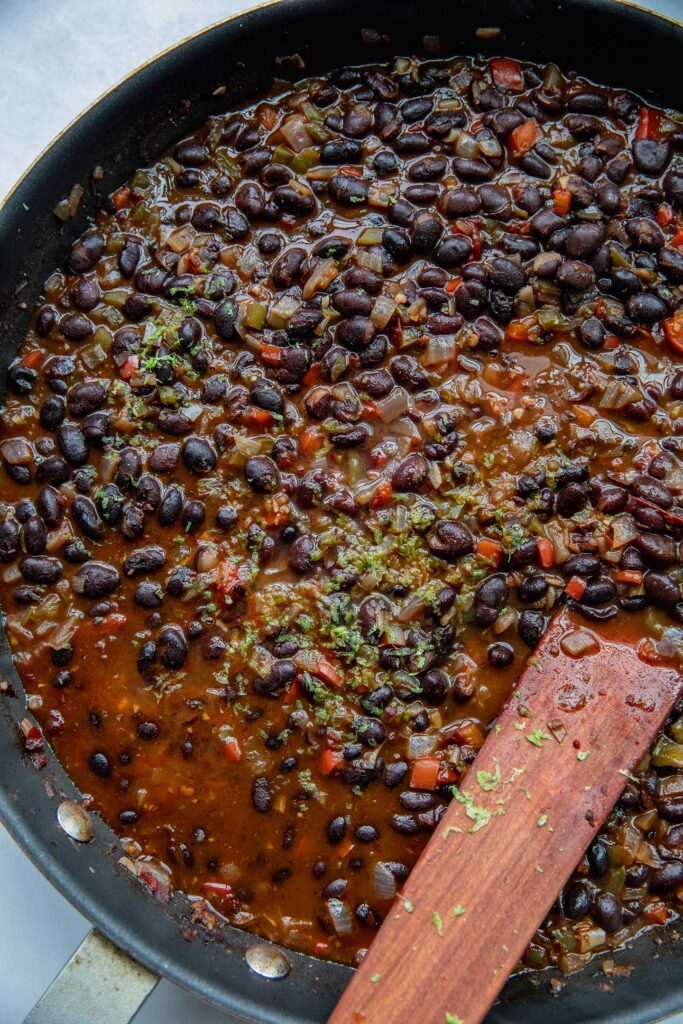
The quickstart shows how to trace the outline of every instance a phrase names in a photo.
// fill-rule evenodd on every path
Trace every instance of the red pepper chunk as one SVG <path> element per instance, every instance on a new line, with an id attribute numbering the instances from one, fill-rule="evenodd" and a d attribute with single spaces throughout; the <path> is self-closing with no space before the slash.
<path id="1" fill-rule="evenodd" d="M 639 140 L 658 139 L 660 132 L 660 113 L 647 107 L 640 107 L 638 117 L 638 122 L 635 134 L 635 139 Z"/>
<path id="2" fill-rule="evenodd" d="M 489 65 L 495 84 L 511 91 L 520 92 L 524 91 L 524 81 L 521 66 L 517 61 L 506 58 L 493 58 L 489 61 Z"/>
<path id="3" fill-rule="evenodd" d="M 426 756 L 415 761 L 412 767 L 410 779 L 410 789 L 416 789 L 429 790 L 437 788 L 440 762 L 436 757 Z"/>
<path id="4" fill-rule="evenodd" d="M 673 316 L 662 322 L 667 340 L 673 349 L 679 352 L 683 352 L 683 310 L 678 310 Z"/>
<path id="5" fill-rule="evenodd" d="M 525 121 L 511 132 L 509 136 L 509 143 L 511 151 L 514 156 L 522 156 L 529 152 L 540 138 L 542 133 L 540 127 L 535 119 L 530 119 Z"/>

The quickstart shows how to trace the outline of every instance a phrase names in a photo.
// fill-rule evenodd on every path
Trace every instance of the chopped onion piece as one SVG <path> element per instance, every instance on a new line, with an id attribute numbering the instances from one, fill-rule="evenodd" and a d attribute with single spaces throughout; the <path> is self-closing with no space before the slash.
<path id="1" fill-rule="evenodd" d="M 415 423 L 408 416 L 402 416 L 393 423 L 392 431 L 394 435 L 419 440 L 421 436 L 419 429 Z"/>
<path id="2" fill-rule="evenodd" d="M 344 901 L 336 899 L 328 899 L 326 902 L 326 907 L 336 933 L 340 935 L 350 934 L 352 930 L 352 915 L 349 905 Z"/>
<path id="3" fill-rule="evenodd" d="M 305 301 L 312 297 L 317 291 L 324 291 L 339 274 L 339 267 L 334 259 L 330 258 L 320 262 L 314 269 L 311 275 L 306 282 L 302 290 L 302 299 Z"/>
<path id="4" fill-rule="evenodd" d="M 623 408 L 632 402 L 639 401 L 642 397 L 642 392 L 637 388 L 635 388 L 621 380 L 611 380 L 607 386 L 604 392 L 599 404 L 601 408 L 618 410 Z"/>
<path id="5" fill-rule="evenodd" d="M 393 900 L 397 893 L 397 884 L 396 879 L 388 864 L 379 860 L 375 865 L 373 871 L 373 881 L 376 894 L 380 899 L 386 899 Z"/>
<path id="6" fill-rule="evenodd" d="M 410 760 L 418 759 L 432 754 L 437 748 L 439 741 L 438 735 L 430 735 L 417 733 L 411 735 L 408 741 L 407 748 L 407 755 Z"/>
<path id="7" fill-rule="evenodd" d="M 387 423 L 392 422 L 405 414 L 409 409 L 408 397 L 404 389 L 396 386 L 389 395 L 376 403 L 376 408 L 379 415 L 383 422 Z"/>
<path id="8" fill-rule="evenodd" d="M 293 114 L 282 123 L 280 130 L 288 145 L 295 153 L 299 153 L 304 149 L 313 145 L 313 141 L 306 128 L 305 122 L 303 118 L 300 114 Z"/>
<path id="9" fill-rule="evenodd" d="M 384 328 L 394 314 L 396 307 L 394 300 L 385 295 L 380 295 L 376 300 L 370 314 L 370 320 L 380 331 Z"/>
<path id="10" fill-rule="evenodd" d="M 562 638 L 560 645 L 564 653 L 574 657 L 579 657 L 589 652 L 593 651 L 597 648 L 598 643 L 594 636 L 590 633 L 581 629 L 577 629 L 565 634 Z"/>
<path id="11" fill-rule="evenodd" d="M 360 248 L 355 252 L 355 259 L 357 266 L 372 272 L 380 274 L 382 273 L 383 264 L 381 255 L 377 250 L 373 250 Z"/>
<path id="12" fill-rule="evenodd" d="M 445 362 L 451 361 L 455 354 L 456 340 L 454 335 L 438 335 L 430 338 L 428 345 L 422 357 L 422 361 L 425 366 L 430 366 Z"/>
<path id="13" fill-rule="evenodd" d="M 614 517 L 611 524 L 612 530 L 612 547 L 617 549 L 625 546 L 632 542 L 638 536 L 639 532 L 632 517 L 628 514 L 624 513 Z"/>

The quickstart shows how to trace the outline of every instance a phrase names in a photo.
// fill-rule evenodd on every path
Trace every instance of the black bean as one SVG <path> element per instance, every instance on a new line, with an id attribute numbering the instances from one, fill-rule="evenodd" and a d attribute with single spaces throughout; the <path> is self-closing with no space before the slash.
<path id="1" fill-rule="evenodd" d="M 106 400 L 106 388 L 100 381 L 87 381 L 73 386 L 68 393 L 67 398 L 69 413 L 73 418 L 82 418 L 100 409 Z"/>
<path id="2" fill-rule="evenodd" d="M 60 450 L 65 458 L 71 465 L 78 466 L 85 464 L 88 459 L 88 447 L 84 436 L 80 427 L 73 424 L 63 423 L 58 429 L 57 436 L 57 440 Z"/>
<path id="3" fill-rule="evenodd" d="M 530 603 L 535 602 L 544 597 L 547 591 L 548 584 L 544 575 L 539 573 L 535 573 L 524 578 L 521 583 L 518 591 L 520 600 Z"/>
<path id="4" fill-rule="evenodd" d="M 122 567 L 125 575 L 131 577 L 153 573 L 166 564 L 166 553 L 163 548 L 157 545 L 148 545 L 133 551 L 124 561 Z"/>
<path id="5" fill-rule="evenodd" d="M 562 906 L 565 916 L 571 920 L 577 919 L 587 915 L 590 911 L 592 907 L 592 897 L 591 890 L 586 882 L 578 880 L 574 880 L 567 885 L 563 891 L 562 896 Z"/>
<path id="6" fill-rule="evenodd" d="M 418 253 L 427 253 L 432 251 L 438 242 L 443 230 L 441 222 L 431 213 L 425 212 L 419 214 L 414 218 L 411 229 L 411 244 L 414 251 Z"/>
<path id="7" fill-rule="evenodd" d="M 90 756 L 89 763 L 90 771 L 100 779 L 108 779 L 111 774 L 111 766 L 107 756 L 104 752 L 97 751 Z"/>
<path id="8" fill-rule="evenodd" d="M 0 525 L 0 562 L 8 563 L 14 560 L 19 549 L 21 530 L 18 522 L 13 519 L 5 519 Z"/>
<path id="9" fill-rule="evenodd" d="M 24 578 L 31 583 L 49 585 L 58 581 L 62 574 L 62 566 L 58 558 L 45 556 L 27 556 L 19 561 L 19 569 Z"/>
<path id="10" fill-rule="evenodd" d="M 459 266 L 469 259 L 472 249 L 472 243 L 470 237 L 464 234 L 457 234 L 449 236 L 437 245 L 433 254 L 433 258 L 436 264 L 443 267 L 454 267 Z"/>
<path id="11" fill-rule="evenodd" d="M 119 527 L 121 532 L 126 539 L 133 540 L 142 536 L 145 530 L 144 509 L 136 502 L 127 502 L 123 508 Z"/>
<path id="12" fill-rule="evenodd" d="M 412 251 L 411 238 L 407 231 L 401 228 L 392 227 L 384 229 L 382 237 L 382 244 L 384 248 L 397 262 L 402 263 L 407 261 L 410 257 Z"/>
<path id="13" fill-rule="evenodd" d="M 345 816 L 339 815 L 329 821 L 326 830 L 326 834 L 329 842 L 335 844 L 340 843 L 346 834 L 347 826 Z"/>
<path id="14" fill-rule="evenodd" d="M 594 901 L 593 912 L 595 917 L 596 923 L 608 933 L 612 933 L 619 930 L 622 925 L 622 908 L 618 900 L 612 893 L 606 892 L 597 893 Z"/>
<path id="15" fill-rule="evenodd" d="M 419 676 L 419 682 L 422 693 L 421 695 L 425 702 L 433 706 L 437 706 L 443 703 L 446 698 L 449 687 L 449 679 L 445 672 L 439 669 L 431 669 Z"/>
<path id="16" fill-rule="evenodd" d="M 591 871 L 595 876 L 600 877 L 606 874 L 610 865 L 607 847 L 601 840 L 597 839 L 589 846 L 587 853 L 587 858 Z"/>
<path id="17" fill-rule="evenodd" d="M 683 208 L 683 168 L 677 165 L 667 172 L 663 179 L 663 184 L 665 196 L 672 205 L 679 209 Z"/>
<path id="18" fill-rule="evenodd" d="M 545 630 L 546 623 L 542 612 L 531 609 L 525 609 L 520 614 L 517 626 L 519 635 L 523 642 L 532 648 L 538 644 Z"/>
<path id="19" fill-rule="evenodd" d="M 206 146 L 193 139 L 181 143 L 176 146 L 174 152 L 176 160 L 184 166 L 191 167 L 201 167 L 209 161 L 210 157 L 210 151 Z"/>
<path id="20" fill-rule="evenodd" d="M 83 534 L 90 539 L 95 540 L 99 540 L 102 535 L 102 524 L 96 507 L 93 501 L 88 497 L 79 494 L 74 497 L 71 507 L 72 516 L 76 524 Z"/>
<path id="21" fill-rule="evenodd" d="M 473 553 L 475 545 L 474 539 L 467 527 L 457 521 L 448 519 L 441 519 L 435 526 L 428 536 L 427 541 L 430 551 L 438 557 L 442 558 L 446 561 L 453 562 L 464 556 Z"/>
<path id="22" fill-rule="evenodd" d="M 133 276 L 142 257 L 142 246 L 140 242 L 132 238 L 127 238 L 118 255 L 118 266 L 122 276 L 129 278 Z"/>
<path id="23" fill-rule="evenodd" d="M 426 479 L 429 471 L 429 465 L 426 459 L 420 454 L 414 453 L 405 457 L 394 471 L 391 479 L 394 490 L 400 492 L 414 492 L 420 490 Z"/>
<path id="24" fill-rule="evenodd" d="M 339 344 L 354 352 L 361 352 L 371 344 L 376 335 L 376 328 L 370 320 L 360 316 L 354 316 L 338 324 L 335 333 L 335 338 Z"/>
<path id="25" fill-rule="evenodd" d="M 635 139 L 632 149 L 635 162 L 639 170 L 650 176 L 657 176 L 663 171 L 670 159 L 672 150 L 669 142 L 665 140 L 660 141 L 653 139 Z"/>
<path id="26" fill-rule="evenodd" d="M 649 875 L 649 882 L 650 890 L 655 893 L 665 893 L 679 887 L 683 884 L 683 862 L 679 861 L 664 861 L 662 865 L 658 867 L 651 867 Z"/>
<path id="27" fill-rule="evenodd" d="M 671 537 L 659 534 L 649 533 L 641 533 L 638 537 L 635 542 L 640 551 L 649 559 L 663 565 L 669 564 L 676 561 L 677 553 L 677 548 L 676 543 Z"/>
<path id="28" fill-rule="evenodd" d="M 137 605 L 146 609 L 153 609 L 157 608 L 163 603 L 164 595 L 163 589 L 160 584 L 152 581 L 144 581 L 137 585 L 134 595 L 134 600 Z"/>
<path id="29" fill-rule="evenodd" d="M 651 571 L 646 572 L 643 580 L 646 592 L 650 599 L 661 605 L 668 606 L 676 605 L 681 599 L 681 592 L 679 584 L 674 581 L 672 577 L 662 573 Z"/>
<path id="30" fill-rule="evenodd" d="M 69 267 L 74 273 L 79 274 L 91 270 L 100 258 L 104 250 L 105 240 L 102 234 L 91 228 L 84 233 L 78 241 L 73 244 L 68 260 Z"/>
<path id="31" fill-rule="evenodd" d="M 171 625 L 166 627 L 160 632 L 158 640 L 158 647 L 161 652 L 161 662 L 167 669 L 181 669 L 187 658 L 187 642 L 182 629 L 177 625 Z"/>
<path id="32" fill-rule="evenodd" d="M 259 493 L 271 493 L 276 490 L 280 482 L 280 474 L 273 460 L 264 456 L 254 456 L 247 459 L 244 469 L 246 481 L 253 490 Z"/>
<path id="33" fill-rule="evenodd" d="M 316 535 L 312 534 L 303 534 L 295 540 L 291 547 L 288 562 L 291 569 L 298 574 L 303 575 L 311 572 L 315 569 L 320 558 L 320 551 L 318 547 Z"/>
<path id="34" fill-rule="evenodd" d="M 216 453 L 208 441 L 200 437 L 192 436 L 187 438 L 183 444 L 181 452 L 183 462 L 189 471 L 199 475 L 210 472 L 216 466 Z"/>
<path id="35" fill-rule="evenodd" d="M 667 317 L 668 311 L 666 304 L 655 294 L 648 292 L 642 292 L 632 296 L 628 300 L 626 308 L 629 316 L 635 323 L 654 323 Z"/>
<path id="36" fill-rule="evenodd" d="M 326 143 L 321 147 L 320 156 L 320 163 L 327 165 L 331 165 L 350 164 L 357 163 L 362 161 L 362 147 L 360 143 L 352 139 L 337 139 Z"/>
<path id="37" fill-rule="evenodd" d="M 252 802 L 254 809 L 260 813 L 264 814 L 270 811 L 272 804 L 272 795 L 269 782 L 266 777 L 260 776 L 255 778 L 252 787 Z"/>
<path id="38" fill-rule="evenodd" d="M 501 643 L 494 643 L 489 646 L 487 653 L 487 657 L 490 664 L 495 668 L 504 668 L 509 666 L 512 662 L 514 658 L 514 651 L 509 645 Z"/>
<path id="39" fill-rule="evenodd" d="M 87 598 L 99 600 L 112 594 L 120 584 L 120 576 L 115 567 L 107 563 L 98 561 L 92 561 L 85 564 L 75 575 L 73 583 L 76 592 Z"/>
<path id="40" fill-rule="evenodd" d="M 575 482 L 570 482 L 560 489 L 557 496 L 557 508 L 560 515 L 566 517 L 570 517 L 583 509 L 587 502 L 587 494 L 580 484 Z"/>

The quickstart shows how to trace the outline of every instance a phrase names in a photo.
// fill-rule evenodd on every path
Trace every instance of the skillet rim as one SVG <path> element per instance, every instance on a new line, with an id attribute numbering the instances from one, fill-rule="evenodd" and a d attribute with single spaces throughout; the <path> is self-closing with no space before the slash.
<path id="1" fill-rule="evenodd" d="M 333 1006 L 337 993 L 350 977 L 351 969 L 289 950 L 283 950 L 294 968 L 287 979 L 274 984 L 251 973 L 242 961 L 226 970 L 225 951 L 219 954 L 218 970 L 228 979 L 241 970 L 243 984 L 236 991 L 208 978 L 204 954 L 183 958 L 181 950 L 204 948 L 198 939 L 191 947 L 178 944 L 178 915 L 164 918 L 173 930 L 159 942 L 149 941 L 161 916 L 143 888 L 132 882 L 127 872 L 113 864 L 103 845 L 112 847 L 115 836 L 96 814 L 92 817 L 97 839 L 85 849 L 66 839 L 53 821 L 40 837 L 34 809 L 21 809 L 22 787 L 7 789 L 7 777 L 17 773 L 21 761 L 16 744 L 7 743 L 4 734 L 0 742 L 0 819 L 31 860 L 68 900 L 120 947 L 156 973 L 243 1019 L 299 1024 L 321 1020 Z M 0 205 L 0 240 L 12 215 L 8 210 L 24 188 L 55 155 L 55 150 L 77 133 L 87 119 L 148 73 L 159 78 L 165 63 L 233 32 L 241 32 L 240 21 L 261 31 L 272 29 L 272 22 L 305 13 L 307 8 L 324 10 L 326 0 L 267 0 L 189 35 L 138 66 L 95 99 L 44 147 L 17 180 Z M 582 1018 L 616 1024 L 640 1024 L 678 1010 L 683 1004 L 683 987 L 657 997 L 631 1000 L 614 1014 L 616 998 L 607 1012 Z M 507 986 L 502 1000 L 487 1019 L 492 1022 L 527 1021 L 531 1024 L 545 1020 L 550 998 L 544 993 L 531 1015 L 526 999 L 531 995 L 529 981 L 519 977 Z M 641 17 L 672 29 L 683 43 L 683 23 L 627 0 L 565 0 L 554 5 L 578 18 L 581 9 L 623 9 L 625 17 Z M 130 884 L 109 882 L 117 891 L 110 907 L 103 906 L 101 891 L 90 892 L 92 879 L 103 864 Z M 16 696 L 6 699 L 3 716 L 16 733 L 16 721 L 27 715 L 20 687 Z M 229 938 L 229 954 L 240 953 L 259 938 L 233 927 L 224 929 Z M 56 787 L 71 797 L 78 793 L 50 749 L 46 747 L 51 772 L 60 779 Z M 17 679 L 4 632 L 0 638 L 0 671 L 5 678 Z M 38 791 L 45 780 L 32 768 L 21 777 L 28 790 Z M 585 979 L 592 973 L 590 967 L 579 973 Z M 137 928 L 136 917 L 150 918 Z M 636 942 L 637 947 L 648 943 L 649 936 Z M 683 962 L 680 966 L 680 982 L 683 986 Z M 560 1016 L 563 1023 L 577 1018 Z M 65 856 L 65 846 L 76 858 Z M 589 1012 L 590 1003 L 583 999 L 584 1007 Z M 650 952 L 657 958 L 655 945 Z"/>

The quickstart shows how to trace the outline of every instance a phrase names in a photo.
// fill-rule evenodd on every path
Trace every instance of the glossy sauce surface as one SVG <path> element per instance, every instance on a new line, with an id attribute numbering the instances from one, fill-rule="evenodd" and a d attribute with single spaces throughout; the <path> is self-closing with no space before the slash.
<path id="1" fill-rule="evenodd" d="M 668 655 L 676 653 L 683 610 L 679 556 L 683 379 L 681 119 L 626 94 L 508 59 L 416 62 L 401 58 L 389 67 L 355 69 L 277 89 L 253 108 L 213 120 L 108 198 L 101 216 L 51 278 L 10 378 L 0 446 L 3 465 L 2 600 L 15 658 L 36 716 L 74 779 L 120 836 L 129 863 L 160 896 L 173 884 L 243 927 L 317 955 L 358 962 L 560 602 L 571 602 L 587 622 L 619 616 Z M 527 954 L 527 966 L 577 967 L 589 956 L 677 913 L 683 868 L 683 723 L 673 719 Z M 26 743 L 40 762 L 40 740 L 30 732 Z"/>

